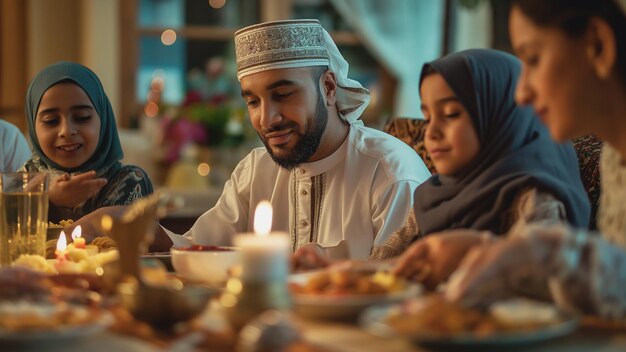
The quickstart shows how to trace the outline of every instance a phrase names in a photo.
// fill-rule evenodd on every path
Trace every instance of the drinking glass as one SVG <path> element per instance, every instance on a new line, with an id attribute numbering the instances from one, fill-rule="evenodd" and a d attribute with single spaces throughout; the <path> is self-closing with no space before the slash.
<path id="1" fill-rule="evenodd" d="M 23 173 L 0 173 L 0 265 L 4 266 L 8 265 L 23 254 L 33 254 L 45 256 L 46 233 L 48 225 L 48 174 L 37 172 L 27 172 Z"/>

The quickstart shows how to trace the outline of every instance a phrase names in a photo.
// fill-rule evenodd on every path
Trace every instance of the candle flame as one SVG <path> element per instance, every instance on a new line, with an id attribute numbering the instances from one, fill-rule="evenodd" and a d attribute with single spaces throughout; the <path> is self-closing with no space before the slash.
<path id="1" fill-rule="evenodd" d="M 272 207 L 270 201 L 261 201 L 257 206 L 255 211 L 254 222 L 254 232 L 258 235 L 266 236 L 270 233 L 272 222 Z"/>
<path id="2" fill-rule="evenodd" d="M 67 248 L 67 240 L 64 231 L 61 231 L 59 238 L 57 242 L 56 249 L 59 251 L 65 251 Z"/>
<path id="3" fill-rule="evenodd" d="M 75 240 L 82 237 L 82 230 L 80 225 L 77 225 L 72 232 L 71 237 L 74 241 Z"/>

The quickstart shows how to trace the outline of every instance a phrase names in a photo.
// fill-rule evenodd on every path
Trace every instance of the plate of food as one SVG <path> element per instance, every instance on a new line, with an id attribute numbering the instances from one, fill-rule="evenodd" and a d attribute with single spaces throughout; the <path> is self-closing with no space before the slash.
<path id="1" fill-rule="evenodd" d="M 289 284 L 293 297 L 295 311 L 304 316 L 313 318 L 336 319 L 355 319 L 362 310 L 371 305 L 375 304 L 396 302 L 419 295 L 421 291 L 421 286 L 396 277 L 388 271 L 356 270 L 338 270 L 329 269 L 319 271 L 289 275 Z"/>
<path id="2" fill-rule="evenodd" d="M 61 339 L 91 334 L 102 330 L 112 323 L 112 317 L 103 307 L 103 296 L 93 290 L 91 283 L 91 278 L 84 275 L 72 274 L 51 275 L 17 266 L 0 268 L 0 333 L 0 342 L 26 342 L 44 340 Z"/>
<path id="3" fill-rule="evenodd" d="M 113 318 L 111 314 L 102 310 L 88 307 L 61 303 L 53 303 L 31 302 L 25 301 L 0 302 L 0 341 L 6 342 L 19 343 L 23 342 L 27 343 L 74 338 L 94 334 L 102 331 L 113 323 Z"/>
<path id="4" fill-rule="evenodd" d="M 446 301 L 440 294 L 410 299 L 398 304 L 370 307 L 360 317 L 360 325 L 367 331 L 378 336 L 407 338 L 419 344 L 437 347 L 499 347 L 535 343 L 563 336 L 572 332 L 578 327 L 578 319 L 574 316 L 561 311 L 551 304 L 518 298 L 497 302 L 485 310 L 469 309 Z"/>

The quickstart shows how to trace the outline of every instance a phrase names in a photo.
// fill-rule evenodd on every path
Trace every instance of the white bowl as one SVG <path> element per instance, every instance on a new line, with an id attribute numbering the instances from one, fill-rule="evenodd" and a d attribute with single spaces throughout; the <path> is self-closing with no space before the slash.
<path id="1" fill-rule="evenodd" d="M 234 247 L 226 247 L 216 246 L 223 250 L 198 250 L 182 248 L 171 248 L 171 259 L 173 267 L 180 276 L 186 279 L 190 280 L 216 284 L 225 282 L 229 276 L 229 269 L 240 264 L 240 252 L 238 248 Z"/>

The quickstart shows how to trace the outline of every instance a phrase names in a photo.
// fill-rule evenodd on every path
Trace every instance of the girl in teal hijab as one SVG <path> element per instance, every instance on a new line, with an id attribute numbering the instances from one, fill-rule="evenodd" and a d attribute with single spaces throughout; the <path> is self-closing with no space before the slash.
<path id="1" fill-rule="evenodd" d="M 111 105 L 99 79 L 90 69 L 77 63 L 67 62 L 60 62 L 49 66 L 37 74 L 30 84 L 26 99 L 26 110 L 29 133 L 35 156 L 25 164 L 24 171 L 35 171 L 48 172 L 55 176 L 50 184 L 49 191 L 50 206 L 49 211 L 49 220 L 53 222 L 69 219 L 76 220 L 100 207 L 130 204 L 135 200 L 153 192 L 152 184 L 146 172 L 137 166 L 120 164 L 123 154 Z"/>

